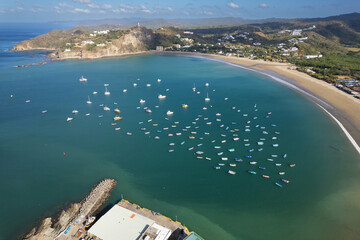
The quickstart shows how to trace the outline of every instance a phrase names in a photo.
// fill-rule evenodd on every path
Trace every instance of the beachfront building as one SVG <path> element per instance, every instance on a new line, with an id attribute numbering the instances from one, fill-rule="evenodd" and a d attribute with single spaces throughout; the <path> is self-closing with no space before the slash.
<path id="1" fill-rule="evenodd" d="M 164 51 L 164 47 L 162 46 L 156 46 L 156 51 Z"/>
<path id="2" fill-rule="evenodd" d="M 173 232 L 171 230 L 156 223 L 151 219 L 134 212 L 119 205 L 114 205 L 111 209 L 102 216 L 88 231 L 91 234 L 103 240 L 135 240 L 139 239 L 156 240 L 167 240 Z"/>

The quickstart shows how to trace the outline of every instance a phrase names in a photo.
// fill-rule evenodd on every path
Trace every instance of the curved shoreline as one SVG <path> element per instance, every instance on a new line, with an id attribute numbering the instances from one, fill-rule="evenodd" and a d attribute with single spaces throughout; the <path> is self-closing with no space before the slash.
<path id="1" fill-rule="evenodd" d="M 173 55 L 186 56 L 200 58 L 227 64 L 231 66 L 237 67 L 260 74 L 268 77 L 275 81 L 280 83 L 289 88 L 297 92 L 306 97 L 313 102 L 332 118 L 337 124 L 343 132 L 360 156 L 360 132 L 357 132 L 358 127 L 355 122 L 351 121 L 352 119 L 343 115 L 340 110 L 329 102 L 319 96 L 310 90 L 303 87 L 296 83 L 296 81 L 292 79 L 272 71 L 269 71 L 257 69 L 253 66 L 247 66 L 237 63 L 231 62 L 224 58 L 216 55 L 214 56 L 207 54 L 204 57 L 202 54 L 182 53 L 172 53 L 168 54 L 166 53 L 162 55 Z M 351 135 L 349 131 L 353 133 Z M 336 115 L 337 117 L 333 116 Z"/>

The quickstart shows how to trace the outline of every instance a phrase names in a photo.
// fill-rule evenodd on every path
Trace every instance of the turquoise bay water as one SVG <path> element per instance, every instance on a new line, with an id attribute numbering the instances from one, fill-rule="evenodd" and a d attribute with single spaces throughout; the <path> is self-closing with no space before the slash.
<path id="1" fill-rule="evenodd" d="M 116 203 L 123 195 L 128 200 L 162 213 L 181 222 L 207 239 L 357 239 L 359 234 L 360 208 L 357 203 L 360 196 L 359 181 L 359 157 L 334 121 L 315 105 L 296 93 L 265 77 L 224 64 L 196 58 L 164 56 L 137 56 L 127 58 L 90 61 L 67 61 L 26 68 L 4 67 L 0 74 L 0 150 L 1 215 L 0 239 L 7 239 L 15 237 L 34 225 L 35 221 L 55 212 L 69 202 L 78 201 L 100 180 L 106 177 L 118 179 L 118 185 L 108 203 Z M 220 161 L 213 146 L 219 144 L 220 134 L 227 134 L 227 143 L 222 144 L 224 153 L 229 159 L 225 164 L 234 163 L 233 157 L 241 157 L 245 161 L 232 168 L 225 166 L 216 171 L 212 168 Z M 113 111 L 105 112 L 99 104 L 120 108 L 123 120 L 112 126 Z M 204 151 L 212 160 L 197 159 L 187 148 L 204 142 L 202 147 L 194 149 Z M 239 142 L 233 142 L 225 130 L 226 125 L 233 129 L 238 128 Z M 280 188 L 273 184 L 279 180 L 278 171 L 286 171 L 284 178 L 292 181 Z M 198 131 L 196 140 L 187 139 L 188 133 L 181 131 L 186 126 L 192 126 L 190 131 Z M 146 100 L 145 105 L 154 112 L 150 115 L 142 109 L 136 109 L 141 98 Z M 279 131 L 278 139 L 279 147 L 274 149 L 270 144 L 274 131 Z M 288 157 L 270 162 L 265 160 L 272 154 L 282 155 L 287 152 Z M 261 136 L 266 138 L 263 152 L 258 152 L 256 143 Z M 168 126 L 171 133 L 182 132 L 182 136 L 167 137 L 168 132 L 155 131 Z M 66 119 L 74 108 L 79 110 L 73 121 L 67 124 Z M 209 118 L 213 125 L 207 125 L 203 119 L 195 120 L 199 114 Z M 258 161 L 258 165 L 252 166 L 244 156 L 253 155 L 252 161 Z M 110 96 L 104 96 L 104 83 L 109 83 Z M 257 125 L 265 126 L 270 135 L 263 135 Z M 81 83 L 77 80 L 82 74 L 88 78 L 88 83 Z M 174 115 L 165 120 L 167 110 L 174 110 Z M 200 141 L 199 134 L 206 131 L 211 133 Z M 210 103 L 204 103 L 207 91 L 211 99 Z M 249 139 L 250 147 L 245 147 L 242 139 Z M 234 176 L 226 173 L 230 168 L 238 173 Z M 194 82 L 200 94 L 193 93 L 192 89 Z M 245 125 L 251 125 L 251 132 L 244 132 Z M 146 127 L 150 134 L 146 136 L 140 127 Z M 159 101 L 158 94 L 167 95 L 166 99 Z M 247 170 L 256 170 L 258 175 L 250 175 Z M 92 101 L 91 105 L 85 104 L 89 94 Z M 180 107 L 184 102 L 190 107 L 185 110 Z M 228 153 L 227 148 L 236 148 L 235 153 Z M 179 121 L 177 128 L 171 128 L 175 121 Z M 261 178 L 261 174 L 269 175 L 270 179 Z M 275 167 L 274 162 L 283 163 L 280 167 Z M 296 163 L 296 167 L 290 168 L 288 163 Z M 269 119 L 265 118 L 268 112 L 272 112 Z M 169 147 L 170 142 L 176 143 L 175 147 Z M 247 151 L 252 148 L 256 149 L 252 154 Z M 98 95 L 92 95 L 92 91 L 99 91 Z M 215 118 L 222 118 L 222 122 L 216 122 Z M 127 136 L 125 132 L 132 132 L 133 136 Z M 218 112 L 222 113 L 221 117 L 214 116 Z M 257 169 L 261 164 L 266 170 Z M 207 82 L 211 85 L 207 88 L 203 85 Z M 153 127 L 152 123 L 158 123 L 159 127 Z M 160 140 L 154 140 L 154 136 L 160 136 Z M 216 144 L 211 143 L 212 138 L 217 140 Z M 186 141 L 185 145 L 178 145 L 182 141 Z M 256 103 L 258 111 L 253 110 Z M 47 114 L 41 114 L 46 108 Z M 205 105 L 209 110 L 202 110 Z M 153 86 L 146 87 L 147 82 Z M 169 153 L 170 148 L 176 151 Z"/>

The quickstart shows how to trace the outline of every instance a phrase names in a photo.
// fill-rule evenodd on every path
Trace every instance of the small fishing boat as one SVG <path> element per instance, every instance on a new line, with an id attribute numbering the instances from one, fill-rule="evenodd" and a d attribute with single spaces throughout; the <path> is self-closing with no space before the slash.
<path id="1" fill-rule="evenodd" d="M 137 85 L 137 83 L 133 83 L 133 86 L 136 87 Z"/>
<path id="2" fill-rule="evenodd" d="M 259 148 L 258 151 L 262 151 L 263 149 L 264 148 Z"/>
<path id="3" fill-rule="evenodd" d="M 236 164 L 234 163 L 230 163 L 229 166 L 232 167 L 236 167 Z"/>
<path id="4" fill-rule="evenodd" d="M 205 157 L 206 160 L 213 160 L 209 157 Z"/>
<path id="5" fill-rule="evenodd" d="M 178 136 L 182 135 L 182 133 L 176 133 L 176 136 Z"/>
<path id="6" fill-rule="evenodd" d="M 188 109 L 188 105 L 186 104 L 182 104 L 182 108 L 186 109 L 187 107 Z"/>
<path id="7" fill-rule="evenodd" d="M 116 116 L 113 118 L 115 122 L 116 121 L 122 120 L 122 117 L 118 116 Z"/>
<path id="8" fill-rule="evenodd" d="M 284 153 L 283 158 L 286 158 L 287 156 L 287 154 L 285 154 Z"/>
<path id="9" fill-rule="evenodd" d="M 171 152 L 174 152 L 174 149 L 170 149 L 167 151 Z"/>
<path id="10" fill-rule="evenodd" d="M 222 147 L 220 146 L 214 146 L 215 149 L 220 149 Z"/>
<path id="11" fill-rule="evenodd" d="M 264 170 L 267 168 L 260 166 L 257 168 Z"/>
<path id="12" fill-rule="evenodd" d="M 205 83 L 205 86 L 208 87 L 209 85 L 209 83 Z"/>
<path id="13" fill-rule="evenodd" d="M 195 136 L 189 136 L 189 139 L 195 139 Z"/>
<path id="14" fill-rule="evenodd" d="M 44 110 L 40 113 L 44 114 L 47 113 L 47 110 Z"/>
<path id="15" fill-rule="evenodd" d="M 203 107 L 203 110 L 207 110 L 207 108 L 205 107 Z"/>
<path id="16" fill-rule="evenodd" d="M 198 155 L 201 155 L 205 152 L 201 151 L 196 151 L 197 156 Z"/>
<path id="17" fill-rule="evenodd" d="M 288 166 L 292 167 L 295 167 L 296 164 L 291 164 Z"/>
<path id="18" fill-rule="evenodd" d="M 183 141 L 180 143 L 181 145 L 185 144 L 185 141 Z"/>
<path id="19" fill-rule="evenodd" d="M 214 166 L 214 169 L 218 170 L 222 168 L 219 166 Z"/>
<path id="20" fill-rule="evenodd" d="M 248 172 L 251 174 L 255 174 L 253 175 L 257 174 L 255 171 L 249 170 Z"/>
<path id="21" fill-rule="evenodd" d="M 210 99 L 207 92 L 207 98 L 206 96 L 205 101 L 208 101 L 206 102 L 210 101 Z"/>
<path id="22" fill-rule="evenodd" d="M 216 116 L 221 116 L 221 114 L 220 113 L 216 113 Z"/>
<path id="23" fill-rule="evenodd" d="M 169 115 L 173 115 L 173 112 L 169 110 L 168 110 L 166 114 Z"/>
<path id="24" fill-rule="evenodd" d="M 285 175 L 285 172 L 279 172 L 279 175 Z"/>
<path id="25" fill-rule="evenodd" d="M 78 80 L 81 82 L 86 82 L 87 80 L 88 79 L 83 76 L 80 76 L 82 77 Z"/>
<path id="26" fill-rule="evenodd" d="M 279 186 L 277 187 L 282 187 L 282 185 L 280 183 L 276 182 L 275 181 L 275 185 Z"/>
<path id="27" fill-rule="evenodd" d="M 286 183 L 289 183 L 290 181 L 286 179 L 281 178 L 283 179 L 280 180 Z"/>
<path id="28" fill-rule="evenodd" d="M 266 160 L 271 161 L 275 161 L 273 159 L 269 158 Z"/>
<path id="29" fill-rule="evenodd" d="M 222 140 L 221 143 L 226 143 L 226 140 Z"/>
<path id="30" fill-rule="evenodd" d="M 223 99 L 226 101 L 229 99 L 227 98 Z"/>
<path id="31" fill-rule="evenodd" d="M 252 158 L 252 156 L 251 155 L 247 155 L 246 158 Z"/>
<path id="32" fill-rule="evenodd" d="M 78 112 L 78 110 L 73 110 L 72 112 L 73 114 L 77 114 Z"/>
<path id="33" fill-rule="evenodd" d="M 248 143 L 246 144 L 243 145 L 245 146 L 250 146 L 250 144 Z"/>
<path id="34" fill-rule="evenodd" d="M 105 86 L 105 90 L 104 95 L 110 95 L 110 93 L 106 87 Z"/>
<path id="35" fill-rule="evenodd" d="M 151 87 L 151 84 L 146 84 L 147 87 Z"/>
<path id="36" fill-rule="evenodd" d="M 73 120 L 73 119 L 74 118 L 68 117 L 66 121 L 69 122 Z"/>
<path id="37" fill-rule="evenodd" d="M 191 151 L 195 148 L 193 147 L 188 148 L 189 151 Z"/>
<path id="38" fill-rule="evenodd" d="M 117 131 L 120 130 L 120 127 L 118 127 L 114 129 Z"/>
<path id="39" fill-rule="evenodd" d="M 140 101 L 140 105 L 141 104 L 145 103 L 146 101 L 142 99 L 140 99 L 139 103 Z"/>
<path id="40" fill-rule="evenodd" d="M 221 160 L 226 161 L 229 159 L 226 157 L 222 157 Z"/>
<path id="41" fill-rule="evenodd" d="M 99 92 L 93 91 L 93 93 L 91 94 L 95 95 Z"/>
<path id="42" fill-rule="evenodd" d="M 234 171 L 229 170 L 228 173 L 232 175 L 235 175 L 237 173 Z"/>
<path id="43" fill-rule="evenodd" d="M 160 83 L 161 81 L 161 79 L 156 79 L 158 80 L 156 81 Z"/>
<path id="44" fill-rule="evenodd" d="M 279 163 L 274 164 L 277 166 L 281 166 L 283 164 Z"/>
<path id="45" fill-rule="evenodd" d="M 105 111 L 110 111 L 110 108 L 106 106 L 104 106 L 103 109 Z"/>
<path id="46" fill-rule="evenodd" d="M 192 89 L 195 93 L 196 90 L 195 84 L 194 82 L 194 87 Z"/>
<path id="47" fill-rule="evenodd" d="M 238 141 L 239 139 L 239 137 L 235 137 L 237 138 L 233 138 L 233 141 Z"/>
<path id="48" fill-rule="evenodd" d="M 235 158 L 235 161 L 239 162 L 243 162 L 244 161 L 240 158 Z"/>
<path id="49" fill-rule="evenodd" d="M 125 133 L 129 136 L 131 136 L 133 134 L 130 132 Z"/>
<path id="50" fill-rule="evenodd" d="M 219 153 L 216 154 L 220 156 L 223 155 L 223 152 L 219 152 Z"/>
<path id="51" fill-rule="evenodd" d="M 255 161 L 249 162 L 251 165 L 256 165 L 258 163 Z"/>
<path id="52" fill-rule="evenodd" d="M 267 175 L 262 175 L 263 178 L 271 178 Z"/>
<path id="53" fill-rule="evenodd" d="M 264 145 L 264 142 L 262 141 L 257 142 L 258 145 Z"/>
<path id="54" fill-rule="evenodd" d="M 89 94 L 88 96 L 88 100 L 85 102 L 88 104 L 92 104 L 91 100 L 90 99 Z"/>
<path id="55" fill-rule="evenodd" d="M 275 154 L 271 155 L 271 157 L 275 158 L 279 156 L 277 155 L 273 155 Z"/>
<path id="56" fill-rule="evenodd" d="M 148 113 L 152 113 L 152 112 L 150 109 L 146 109 L 147 114 Z"/>
<path id="57" fill-rule="evenodd" d="M 120 112 L 120 111 L 117 107 L 116 109 L 115 107 L 114 112 L 119 114 Z M 141 123 L 139 122 L 139 124 L 143 124 Z"/>
<path id="58" fill-rule="evenodd" d="M 169 143 L 169 146 L 174 146 L 176 144 L 174 143 Z"/>
<path id="59" fill-rule="evenodd" d="M 197 159 L 203 159 L 203 157 L 201 156 L 196 156 Z"/>
<path id="60" fill-rule="evenodd" d="M 105 87 L 109 86 L 109 84 L 105 83 L 104 85 Z"/>
<path id="61" fill-rule="evenodd" d="M 154 139 L 159 140 L 161 138 L 159 136 L 155 136 Z"/>
<path id="62" fill-rule="evenodd" d="M 93 224 L 96 218 L 94 217 L 96 216 L 89 216 L 85 223 L 85 227 L 87 228 L 91 226 L 92 222 Z"/>
<path id="63" fill-rule="evenodd" d="M 199 147 L 203 145 L 201 142 L 200 144 L 196 145 Z"/>
<path id="64" fill-rule="evenodd" d="M 234 152 L 236 150 L 233 148 L 227 150 L 230 152 Z"/>
<path id="65" fill-rule="evenodd" d="M 158 99 L 165 99 L 167 97 L 165 95 L 161 95 L 161 93 L 158 97 Z"/>

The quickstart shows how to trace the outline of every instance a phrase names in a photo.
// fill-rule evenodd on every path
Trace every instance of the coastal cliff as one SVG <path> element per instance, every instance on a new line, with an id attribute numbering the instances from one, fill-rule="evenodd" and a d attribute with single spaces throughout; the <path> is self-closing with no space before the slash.
<path id="1" fill-rule="evenodd" d="M 113 179 L 105 179 L 101 181 L 101 182 L 94 186 L 90 193 L 79 203 L 73 203 L 66 209 L 61 211 L 58 217 L 54 218 L 48 217 L 43 220 L 38 227 L 32 229 L 24 238 L 30 240 L 39 240 L 54 239 L 67 228 L 74 219 L 81 221 L 85 221 L 86 217 L 94 214 L 103 204 L 109 197 L 112 191 L 115 187 L 117 182 Z"/>
<path id="2" fill-rule="evenodd" d="M 52 51 L 49 55 L 53 60 L 98 58 L 105 57 L 119 56 L 121 55 L 142 52 L 154 49 L 156 45 L 155 40 L 155 34 L 151 29 L 147 29 L 143 27 L 136 27 L 128 30 L 124 30 L 112 31 L 106 34 L 99 35 L 93 34 L 89 31 L 73 30 L 55 30 L 46 34 L 36 37 L 32 39 L 23 41 L 15 45 L 11 50 L 14 51 L 23 51 L 39 49 Z"/>

